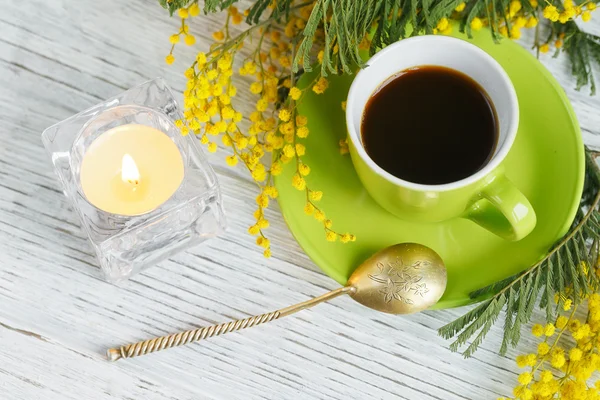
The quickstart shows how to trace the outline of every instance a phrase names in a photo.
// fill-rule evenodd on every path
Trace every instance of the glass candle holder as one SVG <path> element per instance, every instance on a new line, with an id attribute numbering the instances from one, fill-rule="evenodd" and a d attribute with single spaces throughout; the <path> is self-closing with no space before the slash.
<path id="1" fill-rule="evenodd" d="M 42 135 L 44 146 L 50 155 L 56 172 L 63 186 L 63 191 L 80 217 L 82 225 L 95 251 L 106 280 L 115 283 L 126 279 L 134 274 L 183 250 L 221 233 L 225 228 L 225 220 L 220 191 L 215 173 L 208 163 L 198 142 L 194 135 L 182 136 L 174 121 L 182 118 L 181 112 L 170 90 L 162 79 L 156 79 L 145 83 L 69 118 L 45 130 Z M 167 135 L 179 149 L 183 162 L 184 172 L 181 184 L 166 201 L 154 209 L 139 215 L 120 215 L 104 211 L 90 202 L 83 191 L 80 176 L 82 161 L 91 144 L 101 135 L 109 130 L 126 124 L 137 124 L 152 127 Z"/>

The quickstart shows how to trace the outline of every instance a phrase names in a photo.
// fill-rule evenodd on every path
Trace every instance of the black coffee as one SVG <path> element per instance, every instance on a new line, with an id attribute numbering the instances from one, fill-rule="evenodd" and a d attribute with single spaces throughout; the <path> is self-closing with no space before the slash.
<path id="1" fill-rule="evenodd" d="M 373 161 L 386 171 L 401 179 L 420 184 L 443 184 L 457 181 L 472 175 L 487 164 L 494 152 L 498 135 L 497 120 L 494 107 L 488 95 L 480 85 L 465 74 L 448 68 L 436 66 L 423 66 L 407 70 L 392 78 L 376 91 L 368 101 L 362 118 L 361 133 L 364 147 Z"/>

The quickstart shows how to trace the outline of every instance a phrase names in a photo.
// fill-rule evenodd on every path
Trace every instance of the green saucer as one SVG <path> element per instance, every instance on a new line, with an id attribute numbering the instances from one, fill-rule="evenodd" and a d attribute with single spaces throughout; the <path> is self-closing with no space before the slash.
<path id="1" fill-rule="evenodd" d="M 325 192 L 320 205 L 338 232 L 351 232 L 357 236 L 356 242 L 345 244 L 325 241 L 322 224 L 303 213 L 305 194 L 291 187 L 291 178 L 295 170 L 293 163 L 288 164 L 276 181 L 282 213 L 291 231 L 302 248 L 325 273 L 343 285 L 356 267 L 373 253 L 389 245 L 405 242 L 417 242 L 430 247 L 440 254 L 448 269 L 448 284 L 445 294 L 435 308 L 457 307 L 472 302 L 468 293 L 523 270 L 540 259 L 555 242 L 567 232 L 578 207 L 584 181 L 584 149 L 577 120 L 565 93 L 548 71 L 530 54 L 519 45 L 507 40 L 498 45 L 493 42 L 488 31 L 480 31 L 472 41 L 491 55 L 502 65 L 514 83 L 520 104 L 520 124 L 517 138 L 505 162 L 507 176 L 528 197 L 537 215 L 537 226 L 529 236 L 518 242 L 505 241 L 467 220 L 458 219 L 436 224 L 416 224 L 398 219 L 378 206 L 364 189 L 355 172 L 349 155 L 340 155 L 338 141 L 346 136 L 345 120 L 341 102 L 345 101 L 353 76 L 332 77 L 327 92 L 316 96 L 311 90 L 302 100 L 299 112 L 308 117 L 309 136 L 305 141 L 307 151 L 303 159 L 313 170 L 307 179 L 310 188 Z M 314 79 L 314 73 L 304 75 L 300 82 L 306 84 Z M 466 38 L 462 33 L 456 37 Z"/>

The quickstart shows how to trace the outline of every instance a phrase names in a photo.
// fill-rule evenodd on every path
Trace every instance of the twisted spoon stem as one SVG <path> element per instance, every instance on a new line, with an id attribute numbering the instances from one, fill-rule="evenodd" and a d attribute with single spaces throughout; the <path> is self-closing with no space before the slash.
<path id="1" fill-rule="evenodd" d="M 332 291 L 310 300 L 272 312 L 219 324 L 178 333 L 122 346 L 118 348 L 112 348 L 107 351 L 107 356 L 109 361 L 116 361 L 122 358 L 130 358 L 144 355 L 178 346 L 180 346 L 212 337 L 266 323 L 311 307 L 339 296 L 345 294 L 353 293 L 356 289 L 351 286 L 346 286 Z"/>

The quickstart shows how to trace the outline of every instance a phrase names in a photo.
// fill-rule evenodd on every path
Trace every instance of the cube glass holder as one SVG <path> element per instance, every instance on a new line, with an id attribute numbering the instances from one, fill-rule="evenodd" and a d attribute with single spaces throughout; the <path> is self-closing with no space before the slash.
<path id="1" fill-rule="evenodd" d="M 223 232 L 226 225 L 220 190 L 216 175 L 207 161 L 198 141 L 193 135 L 183 136 L 173 121 L 183 117 L 171 91 L 162 79 L 158 78 L 140 85 L 54 125 L 45 130 L 42 135 L 42 140 L 62 184 L 64 192 L 80 218 L 82 227 L 86 233 L 95 251 L 101 268 L 107 281 L 115 283 L 125 280 L 144 269 Z M 181 185 L 167 201 L 152 211 L 139 215 L 131 216 L 108 213 L 96 207 L 88 201 L 81 187 L 80 170 L 84 154 L 94 140 L 108 130 L 124 124 L 142 124 L 158 129 L 171 138 L 181 152 L 184 165 L 184 175 Z"/>

